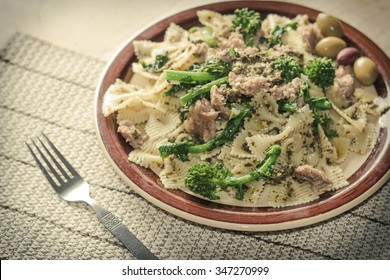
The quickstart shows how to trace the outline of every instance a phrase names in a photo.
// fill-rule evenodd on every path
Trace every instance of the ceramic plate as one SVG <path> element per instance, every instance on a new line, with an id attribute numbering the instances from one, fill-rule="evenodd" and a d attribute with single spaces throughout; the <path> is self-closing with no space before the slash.
<path id="1" fill-rule="evenodd" d="M 207 201 L 178 190 L 168 190 L 162 187 L 156 175 L 151 171 L 128 161 L 127 156 L 132 149 L 116 131 L 115 115 L 105 118 L 101 111 L 103 96 L 108 87 L 118 78 L 128 81 L 132 74 L 130 68 L 131 63 L 136 60 L 132 40 L 149 40 L 158 41 L 162 39 L 166 29 L 172 21 L 186 29 L 198 24 L 196 11 L 200 9 L 208 9 L 217 11 L 221 13 L 233 13 L 234 9 L 245 7 L 259 11 L 263 18 L 269 13 L 275 13 L 291 17 L 301 14 L 307 14 L 310 20 L 314 21 L 319 11 L 293 4 L 276 2 L 260 1 L 232 1 L 230 2 L 209 4 L 177 13 L 158 22 L 132 36 L 108 64 L 98 84 L 95 101 L 95 121 L 98 138 L 102 148 L 108 159 L 114 168 L 123 179 L 127 183 L 138 193 L 153 204 L 175 215 L 191 221 L 215 227 L 237 230 L 252 231 L 265 231 L 289 229 L 308 225 L 320 222 L 338 215 L 357 205 L 375 193 L 390 177 L 390 142 L 389 138 L 390 118 L 389 111 L 380 120 L 381 124 L 380 135 L 374 148 L 368 156 L 349 159 L 348 163 L 344 166 L 348 178 L 349 186 L 337 191 L 324 194 L 320 199 L 308 204 L 292 207 L 278 209 L 263 207 L 232 205 Z M 349 46 L 353 46 L 359 49 L 363 55 L 370 57 L 377 64 L 380 75 L 375 84 L 378 93 L 389 102 L 390 60 L 371 40 L 357 30 L 343 22 L 344 38 Z"/>

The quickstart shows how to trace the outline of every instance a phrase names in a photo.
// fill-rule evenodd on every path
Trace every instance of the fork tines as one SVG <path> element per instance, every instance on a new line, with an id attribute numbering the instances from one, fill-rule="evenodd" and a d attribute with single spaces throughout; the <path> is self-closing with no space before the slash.
<path id="1" fill-rule="evenodd" d="M 49 139 L 43 132 L 42 134 L 45 139 L 46 145 L 38 136 L 39 145 L 31 138 L 32 145 L 26 142 L 27 147 L 32 155 L 38 166 L 52 186 L 58 186 L 62 183 L 79 174 L 75 170 Z M 39 153 L 34 152 L 34 147 L 37 152 Z M 49 146 L 48 148 L 47 143 Z"/>

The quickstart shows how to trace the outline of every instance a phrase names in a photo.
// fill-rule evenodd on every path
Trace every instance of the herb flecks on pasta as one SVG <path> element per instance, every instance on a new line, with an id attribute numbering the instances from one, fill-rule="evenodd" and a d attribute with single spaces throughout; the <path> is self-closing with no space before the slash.
<path id="1" fill-rule="evenodd" d="M 187 30 L 172 22 L 166 31 L 163 41 L 156 42 L 145 40 L 132 42 L 138 61 L 131 64 L 133 75 L 130 81 L 117 80 L 106 92 L 103 102 L 103 112 L 105 116 L 115 113 L 119 132 L 133 148 L 129 155 L 128 160 L 156 172 L 165 188 L 178 189 L 213 200 L 228 196 L 241 200 L 250 205 L 277 207 L 295 206 L 318 199 L 322 194 L 348 185 L 341 164 L 354 153 L 367 154 L 376 143 L 379 130 L 378 118 L 390 107 L 377 93 L 374 86 L 361 83 L 356 76 L 351 65 L 343 65 L 335 58 L 319 57 L 316 48 L 323 36 L 315 23 L 310 23 L 306 15 L 297 15 L 294 19 L 270 13 L 264 19 L 259 12 L 246 9 L 237 9 L 233 14 L 225 15 L 213 11 L 203 10 L 197 12 L 200 25 Z M 271 157 L 270 150 L 278 152 Z"/>

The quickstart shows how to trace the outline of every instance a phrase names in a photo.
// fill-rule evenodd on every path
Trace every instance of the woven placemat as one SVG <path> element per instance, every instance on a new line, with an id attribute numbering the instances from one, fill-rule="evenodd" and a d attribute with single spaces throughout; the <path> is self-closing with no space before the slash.
<path id="1" fill-rule="evenodd" d="M 0 55 L 0 213 L 0 259 L 133 259 L 132 254 L 99 223 L 94 213 L 86 205 L 79 203 L 69 204 L 56 195 L 44 178 L 27 150 L 24 142 L 44 131 L 81 174 L 90 183 L 92 196 L 106 208 L 110 210 L 128 226 L 147 247 L 161 259 L 390 259 L 390 187 L 389 182 L 372 197 L 356 208 L 340 216 L 313 226 L 280 232 L 256 233 L 237 232 L 206 227 L 183 220 L 161 210 L 146 201 L 129 188 L 112 169 L 100 150 L 93 128 L 93 101 L 96 83 L 106 62 L 67 50 L 24 34 L 16 34 Z"/>

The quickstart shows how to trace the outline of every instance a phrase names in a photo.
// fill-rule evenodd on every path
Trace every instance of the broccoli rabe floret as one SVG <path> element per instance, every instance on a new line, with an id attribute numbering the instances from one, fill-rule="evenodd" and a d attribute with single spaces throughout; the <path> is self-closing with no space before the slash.
<path id="1" fill-rule="evenodd" d="M 308 61 L 304 70 L 305 75 L 316 85 L 324 90 L 326 88 L 333 85 L 335 77 L 335 68 L 332 63 L 332 60 L 328 58 L 315 58 Z"/>
<path id="2" fill-rule="evenodd" d="M 249 108 L 243 107 L 235 118 L 230 119 L 223 130 L 213 139 L 206 142 L 202 144 L 197 144 L 193 142 L 188 142 L 170 143 L 163 145 L 158 148 L 160 153 L 161 158 L 165 158 L 170 155 L 174 155 L 182 161 L 188 161 L 188 154 L 195 154 L 210 151 L 219 146 L 221 146 L 228 142 L 232 141 L 239 130 L 242 122 L 244 118 L 248 116 L 250 112 Z"/>
<path id="3" fill-rule="evenodd" d="M 221 186 L 213 182 L 220 182 L 233 175 L 231 171 L 218 162 L 213 165 L 206 163 L 196 164 L 189 168 L 187 175 L 185 179 L 185 184 L 194 192 L 212 200 L 218 199 L 220 198 L 218 194 L 221 189 Z"/>
<path id="4" fill-rule="evenodd" d="M 248 8 L 243 8 L 241 9 L 236 9 L 234 12 L 234 16 L 232 22 L 232 31 L 238 31 L 243 35 L 246 46 L 254 46 L 254 37 L 257 32 L 261 27 L 261 18 L 259 13 L 253 10 L 249 10 Z"/>
<path id="5" fill-rule="evenodd" d="M 289 56 L 280 56 L 273 61 L 272 64 L 273 69 L 276 69 L 281 71 L 281 76 L 283 80 L 283 81 L 287 83 L 300 76 L 303 72 L 303 70 L 300 64 L 293 57 Z"/>
<path id="6" fill-rule="evenodd" d="M 273 145 L 268 150 L 265 159 L 258 164 L 255 170 L 241 177 L 234 177 L 231 171 L 219 163 L 212 165 L 209 163 L 196 164 L 189 168 L 187 175 L 185 179 L 185 184 L 194 192 L 212 200 L 219 199 L 219 192 L 226 189 L 228 187 L 236 187 L 235 199 L 243 199 L 244 195 L 244 190 L 243 186 L 247 183 L 262 178 L 268 178 L 272 175 L 273 167 L 281 152 L 281 147 L 278 145 Z"/>

